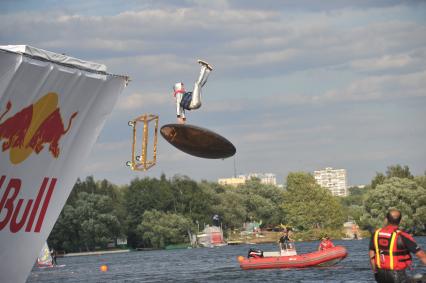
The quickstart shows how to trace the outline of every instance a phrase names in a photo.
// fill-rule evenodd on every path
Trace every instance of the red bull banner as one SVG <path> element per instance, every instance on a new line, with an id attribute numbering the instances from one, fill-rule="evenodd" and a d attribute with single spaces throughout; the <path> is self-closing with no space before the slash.
<path id="1" fill-rule="evenodd" d="M 0 282 L 25 282 L 39 253 L 54 225 L 90 152 L 101 130 L 119 95 L 127 83 L 127 77 L 108 74 L 104 65 L 93 63 L 27 46 L 0 46 L 0 275 Z"/>

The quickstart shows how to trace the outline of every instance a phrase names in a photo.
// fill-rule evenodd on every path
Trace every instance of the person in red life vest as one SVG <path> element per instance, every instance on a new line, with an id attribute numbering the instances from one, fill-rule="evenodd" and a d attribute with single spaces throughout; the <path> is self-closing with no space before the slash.
<path id="1" fill-rule="evenodd" d="M 410 267 L 412 260 L 410 253 L 415 254 L 426 266 L 426 255 L 416 243 L 412 236 L 398 228 L 402 216 L 400 211 L 396 209 L 390 209 L 386 216 L 387 225 L 384 227 L 376 230 L 371 238 L 369 249 L 370 262 L 376 281 L 380 283 L 385 282 L 408 282 L 408 277 L 405 270 Z"/>
<path id="2" fill-rule="evenodd" d="M 206 62 L 202 60 L 197 60 L 201 67 L 200 73 L 197 81 L 195 82 L 193 91 L 191 92 L 186 91 L 182 82 L 175 83 L 173 90 L 174 90 L 174 96 L 176 100 L 176 107 L 177 121 L 181 124 L 185 124 L 186 120 L 185 114 L 185 110 L 192 110 L 197 109 L 201 107 L 201 88 L 206 84 L 209 73 L 214 69 L 211 65 Z"/>
<path id="3" fill-rule="evenodd" d="M 325 235 L 322 239 L 322 240 L 319 245 L 318 250 L 320 251 L 325 250 L 331 248 L 335 246 L 328 236 L 329 235 Z"/>

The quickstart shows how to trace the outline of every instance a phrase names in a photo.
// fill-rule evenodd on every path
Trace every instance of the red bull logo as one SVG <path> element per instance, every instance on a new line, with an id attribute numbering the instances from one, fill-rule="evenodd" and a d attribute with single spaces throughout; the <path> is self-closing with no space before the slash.
<path id="1" fill-rule="evenodd" d="M 3 216 L 0 220 L 0 231 L 9 228 L 10 232 L 16 233 L 24 229 L 25 232 L 33 232 L 40 233 L 50 201 L 57 182 L 57 178 L 51 178 L 45 177 L 39 188 L 35 199 L 23 198 L 19 198 L 21 190 L 24 185 L 22 180 L 18 178 L 8 178 L 4 175 L 0 177 L 0 192 L 3 188 L 3 194 L 0 198 L 0 211 Z M 34 184 L 30 184 L 32 187 Z"/>
<path id="2" fill-rule="evenodd" d="M 58 158 L 60 152 L 59 141 L 70 129 L 72 124 L 72 120 L 77 116 L 78 112 L 74 112 L 68 120 L 67 128 L 65 128 L 58 104 L 58 95 L 52 92 L 46 94 L 33 104 L 26 107 L 3 121 L 4 116 L 12 109 L 12 103 L 9 101 L 6 106 L 6 110 L 0 116 L 0 143 L 3 139 L 2 151 L 10 151 L 9 157 L 12 164 L 18 164 L 26 160 L 34 151 L 38 155 L 47 144 L 49 146 L 48 150 L 54 158 Z"/>

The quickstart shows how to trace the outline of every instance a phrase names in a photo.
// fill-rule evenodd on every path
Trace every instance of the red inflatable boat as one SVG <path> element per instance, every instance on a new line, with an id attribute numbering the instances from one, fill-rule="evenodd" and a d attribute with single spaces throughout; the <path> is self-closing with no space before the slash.
<path id="1" fill-rule="evenodd" d="M 241 269 L 259 269 L 282 268 L 300 268 L 318 266 L 330 266 L 336 264 L 347 256 L 347 252 L 345 248 L 341 246 L 338 246 L 322 251 L 316 251 L 311 253 L 289 256 L 268 256 L 264 257 L 262 251 L 259 256 L 246 258 L 242 256 L 237 257 L 239 261 Z"/>

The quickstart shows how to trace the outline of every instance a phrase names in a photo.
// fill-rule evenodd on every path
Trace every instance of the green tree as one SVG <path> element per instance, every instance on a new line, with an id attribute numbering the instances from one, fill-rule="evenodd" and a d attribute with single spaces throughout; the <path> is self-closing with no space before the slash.
<path id="1" fill-rule="evenodd" d="M 188 235 L 188 231 L 193 231 L 192 227 L 191 220 L 179 214 L 161 212 L 156 210 L 148 210 L 143 213 L 142 222 L 138 225 L 136 230 L 138 234 L 147 244 L 149 246 L 156 248 L 164 248 L 165 246 L 170 244 L 189 243 Z"/>
<path id="2" fill-rule="evenodd" d="M 426 175 L 421 175 L 423 176 L 418 176 L 414 177 L 414 181 L 420 186 L 424 188 L 426 188 Z"/>
<path id="3" fill-rule="evenodd" d="M 342 204 L 347 207 L 349 207 L 353 205 L 362 206 L 368 189 L 356 187 L 350 187 L 348 190 L 349 194 L 345 197 L 341 197 Z"/>
<path id="4" fill-rule="evenodd" d="M 415 177 L 411 174 L 408 165 L 402 166 L 398 164 L 396 165 L 387 166 L 386 175 L 382 173 L 376 173 L 376 175 L 373 179 L 371 183 L 371 188 L 374 189 L 379 185 L 384 184 L 386 180 L 391 178 L 394 177 L 412 179 Z"/>
<path id="5" fill-rule="evenodd" d="M 426 193 L 425 195 L 426 190 L 421 190 L 419 191 L 423 191 L 423 195 L 419 195 L 416 202 L 417 208 L 416 207 L 415 212 L 413 215 L 413 221 L 416 229 L 413 230 L 418 231 L 426 231 Z"/>
<path id="6" fill-rule="evenodd" d="M 402 166 L 398 164 L 399 165 L 393 165 L 388 167 L 386 173 L 386 177 L 389 178 L 396 177 L 400 178 L 404 178 L 413 179 L 414 178 L 410 171 L 408 166 L 406 164 L 403 168 Z"/>
<path id="7" fill-rule="evenodd" d="M 66 204 L 63 209 L 50 235 L 48 240 L 49 246 L 53 247 L 58 250 L 73 251 L 77 251 L 81 250 L 80 247 L 81 240 L 80 237 L 80 232 L 81 228 L 78 220 L 75 215 L 75 210 L 72 205 Z"/>
<path id="8" fill-rule="evenodd" d="M 376 175 L 373 179 L 371 183 L 371 188 L 374 189 L 379 185 L 383 184 L 385 182 L 386 178 L 386 176 L 382 173 L 376 173 Z"/>
<path id="9" fill-rule="evenodd" d="M 243 223 L 247 220 L 247 213 L 246 208 L 244 204 L 245 199 L 242 195 L 238 193 L 233 190 L 228 190 L 218 195 L 218 202 L 213 206 L 213 210 L 220 216 L 224 227 L 231 229 L 241 228 Z"/>
<path id="10" fill-rule="evenodd" d="M 345 197 L 340 198 L 342 205 L 344 206 L 345 218 L 351 220 L 355 220 L 358 224 L 364 212 L 364 201 L 369 190 L 368 187 L 361 188 L 357 187 L 352 187 L 348 189 L 349 195 Z"/>
<path id="11" fill-rule="evenodd" d="M 340 228 L 344 221 L 344 215 L 342 206 L 336 197 L 332 196 L 329 190 L 321 188 L 315 181 L 315 180 L 311 174 L 300 172 L 295 173 L 290 173 L 287 178 L 287 190 L 285 194 L 285 200 L 286 200 L 282 206 L 287 215 L 287 223 L 301 230 L 308 230 L 314 228 Z"/>
<path id="12" fill-rule="evenodd" d="M 93 177 L 87 177 L 85 181 L 78 180 L 75 185 L 72 193 L 61 213 L 48 239 L 49 244 L 55 248 L 68 251 L 92 250 L 96 247 L 105 247 L 107 243 L 115 241 L 116 238 L 123 235 L 122 224 L 119 220 L 118 211 L 122 205 L 116 202 L 119 201 L 117 188 L 105 180 L 100 182 L 95 182 Z"/>
<path id="13" fill-rule="evenodd" d="M 275 186 L 262 184 L 255 178 L 236 188 L 236 192 L 243 196 L 243 202 L 247 213 L 246 216 L 246 221 L 250 221 L 254 220 L 259 221 L 261 220 L 264 225 L 273 226 L 282 223 L 285 217 L 283 210 L 281 209 L 281 205 L 284 201 L 284 190 Z"/>
<path id="14" fill-rule="evenodd" d="M 382 184 L 377 186 L 375 190 L 369 191 L 364 202 L 365 212 L 361 219 L 362 220 L 361 224 L 365 227 L 381 227 L 386 214 L 390 207 L 400 209 L 403 215 L 401 223 L 401 227 L 406 228 L 411 228 L 417 224 L 425 223 L 424 212 L 424 208 L 426 204 L 426 190 L 411 179 L 393 177 L 388 179 Z"/>
<path id="15" fill-rule="evenodd" d="M 146 210 L 171 211 L 175 207 L 174 192 L 169 181 L 163 175 L 160 180 L 148 178 L 141 179 L 137 178 L 131 181 L 130 185 L 126 188 L 124 188 L 124 194 L 123 198 L 126 211 L 126 227 L 128 244 L 133 247 L 137 247 L 143 245 L 142 240 L 138 235 L 140 234 L 136 230 L 141 221 L 143 215 Z"/>
<path id="16" fill-rule="evenodd" d="M 214 190 L 209 183 L 205 182 L 199 184 L 185 176 L 176 176 L 171 180 L 171 185 L 174 192 L 174 207 L 173 212 L 182 214 L 191 219 L 201 221 L 208 223 L 213 215 L 212 205 L 215 201 L 215 194 Z"/>
<path id="17" fill-rule="evenodd" d="M 96 247 L 106 247 L 107 243 L 120 236 L 120 223 L 117 217 L 112 213 L 113 209 L 112 199 L 107 196 L 95 194 L 89 194 L 85 192 L 81 192 L 78 196 L 78 200 L 76 201 L 75 216 L 79 221 L 81 226 L 80 237 L 87 250 L 92 250 Z"/>

